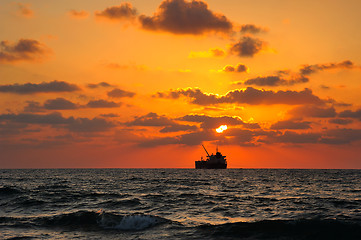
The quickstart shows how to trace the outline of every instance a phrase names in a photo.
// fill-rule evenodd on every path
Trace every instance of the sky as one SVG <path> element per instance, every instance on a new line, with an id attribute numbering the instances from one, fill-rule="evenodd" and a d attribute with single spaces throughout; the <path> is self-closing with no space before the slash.
<path id="1" fill-rule="evenodd" d="M 0 168 L 194 168 L 194 161 L 206 156 L 201 144 L 211 153 L 215 153 L 217 147 L 228 159 L 228 168 L 361 168 L 361 32 L 359 27 L 361 2 L 357 0 L 306 0 L 302 1 L 268 0 L 243 1 L 239 0 L 158 0 L 144 0 L 124 1 L 109 0 L 15 1 L 1 0 L 0 8 Z M 228 126 L 221 134 L 215 130 L 222 125 Z"/>

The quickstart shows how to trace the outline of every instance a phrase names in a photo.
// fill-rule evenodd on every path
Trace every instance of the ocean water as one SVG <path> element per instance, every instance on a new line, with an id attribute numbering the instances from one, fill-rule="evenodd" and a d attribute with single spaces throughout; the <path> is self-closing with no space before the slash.
<path id="1" fill-rule="evenodd" d="M 259 169 L 226 169 L 222 170 L 182 169 L 55 169 L 29 170 L 0 170 L 0 239 L 361 239 L 361 170 L 293 170 Z"/>

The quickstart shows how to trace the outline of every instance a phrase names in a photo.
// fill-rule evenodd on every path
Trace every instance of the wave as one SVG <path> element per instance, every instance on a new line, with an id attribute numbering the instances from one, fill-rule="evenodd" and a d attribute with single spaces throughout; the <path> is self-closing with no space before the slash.
<path id="1" fill-rule="evenodd" d="M 226 238 L 277 239 L 361 239 L 361 220 L 353 220 L 353 221 L 326 219 L 327 220 L 311 219 L 303 219 L 301 220 L 267 220 L 255 222 L 245 222 L 229 223 L 217 225 L 213 225 L 207 224 L 196 227 L 198 234 L 205 236 L 219 238 Z"/>
<path id="2" fill-rule="evenodd" d="M 49 227 L 61 228 L 65 228 L 75 230 L 100 230 L 109 229 L 127 231 L 136 231 L 145 229 L 150 228 L 169 221 L 169 220 L 157 216 L 140 214 L 128 215 L 120 215 L 113 213 L 107 213 L 103 211 L 96 212 L 90 211 L 77 211 L 79 212 L 67 213 L 53 216 L 49 217 L 43 217 L 38 219 L 37 221 L 40 226 Z"/>
<path id="3" fill-rule="evenodd" d="M 0 187 L 0 195 L 10 195 L 19 194 L 23 192 L 23 191 L 20 190 L 20 189 L 12 187 L 6 186 L 2 187 Z"/>

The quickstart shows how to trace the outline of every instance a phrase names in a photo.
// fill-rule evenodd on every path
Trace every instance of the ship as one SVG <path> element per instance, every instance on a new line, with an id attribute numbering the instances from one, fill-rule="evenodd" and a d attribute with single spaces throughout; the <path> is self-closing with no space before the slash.
<path id="1" fill-rule="evenodd" d="M 226 156 L 223 156 L 218 150 L 218 146 L 216 149 L 216 154 L 209 155 L 209 154 L 203 144 L 202 146 L 207 154 L 207 157 L 205 161 L 202 156 L 200 161 L 195 161 L 195 168 L 198 169 L 226 169 L 227 167 L 227 163 Z"/>

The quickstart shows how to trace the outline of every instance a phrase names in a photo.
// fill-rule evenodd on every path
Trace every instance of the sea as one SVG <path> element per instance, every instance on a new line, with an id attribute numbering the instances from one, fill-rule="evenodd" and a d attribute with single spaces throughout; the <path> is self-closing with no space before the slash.
<path id="1" fill-rule="evenodd" d="M 361 239 L 361 170 L 233 169 L 71 169 L 1 169 L 0 174 L 0 239 L 228 239 Z"/>

